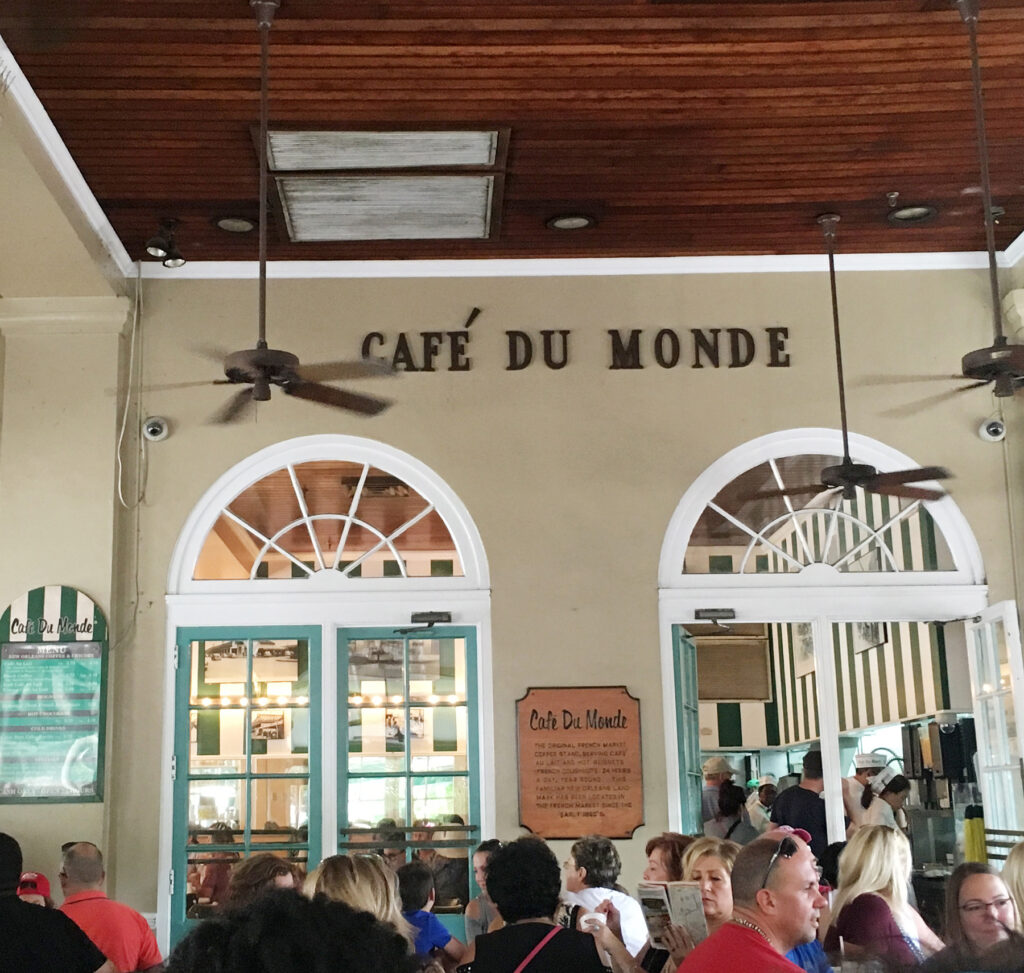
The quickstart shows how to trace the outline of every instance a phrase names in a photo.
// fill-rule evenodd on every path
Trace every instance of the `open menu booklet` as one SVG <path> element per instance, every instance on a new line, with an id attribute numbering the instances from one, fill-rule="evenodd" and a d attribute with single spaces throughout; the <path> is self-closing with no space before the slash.
<path id="1" fill-rule="evenodd" d="M 684 928 L 696 945 L 708 936 L 699 885 L 694 882 L 673 882 L 641 882 L 637 888 L 637 895 L 644 914 L 652 944 L 663 949 L 669 948 L 661 936 L 667 923 L 671 923 Z"/>

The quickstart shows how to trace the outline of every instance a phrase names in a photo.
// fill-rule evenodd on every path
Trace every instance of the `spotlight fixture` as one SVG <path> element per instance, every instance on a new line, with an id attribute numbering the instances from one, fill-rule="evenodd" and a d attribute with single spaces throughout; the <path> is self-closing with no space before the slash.
<path id="1" fill-rule="evenodd" d="M 937 216 L 938 211 L 934 206 L 923 204 L 897 205 L 900 193 L 895 190 L 886 194 L 889 207 L 887 218 L 888 222 L 895 226 L 916 226 L 930 221 Z"/>
<path id="2" fill-rule="evenodd" d="M 594 217 L 584 214 L 560 214 L 547 219 L 545 224 L 548 228 L 556 230 L 580 230 L 592 227 L 598 222 Z"/>
<path id="3" fill-rule="evenodd" d="M 256 222 L 247 217 L 235 215 L 225 215 L 214 220 L 215 227 L 227 232 L 241 234 L 252 232 L 256 227 Z"/>
<path id="4" fill-rule="evenodd" d="M 178 268 L 185 264 L 186 260 L 177 248 L 174 236 L 174 230 L 179 221 L 172 219 L 161 220 L 159 232 L 146 242 L 145 249 L 146 253 L 154 258 L 161 259 L 164 266 L 170 268 Z"/>

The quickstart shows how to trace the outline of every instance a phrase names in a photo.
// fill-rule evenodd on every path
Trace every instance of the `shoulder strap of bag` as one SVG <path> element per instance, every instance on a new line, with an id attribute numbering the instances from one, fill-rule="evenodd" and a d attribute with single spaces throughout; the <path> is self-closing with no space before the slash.
<path id="1" fill-rule="evenodd" d="M 555 926 L 548 932 L 515 969 L 514 973 L 521 973 L 531 962 L 541 950 L 560 930 L 561 926 Z"/>
<path id="2" fill-rule="evenodd" d="M 741 822 L 741 818 L 738 818 L 730 827 L 726 833 L 724 837 L 725 840 L 730 840 L 731 835 Z"/>

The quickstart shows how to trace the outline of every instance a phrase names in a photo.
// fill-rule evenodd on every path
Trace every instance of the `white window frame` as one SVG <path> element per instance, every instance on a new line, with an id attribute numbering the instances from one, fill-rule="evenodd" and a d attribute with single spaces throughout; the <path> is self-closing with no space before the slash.
<path id="1" fill-rule="evenodd" d="M 833 653 L 823 648 L 831 645 L 832 622 L 949 620 L 977 614 L 989 604 L 981 551 L 964 515 L 949 495 L 926 506 L 950 551 L 954 567 L 951 571 L 844 573 L 823 564 L 811 564 L 798 573 L 714 575 L 683 574 L 682 565 L 692 532 L 705 508 L 726 485 L 748 470 L 770 460 L 793 455 L 842 455 L 842 434 L 838 429 L 804 428 L 771 433 L 734 448 L 704 470 L 682 497 L 666 530 L 659 563 L 659 634 L 662 676 L 665 751 L 670 827 L 678 830 L 682 824 L 672 626 L 695 621 L 698 608 L 731 608 L 737 622 L 809 622 L 813 629 L 818 690 L 819 726 L 829 817 L 830 841 L 842 840 L 843 832 L 838 736 L 838 700 Z M 851 459 L 886 471 L 918 466 L 913 458 L 866 436 L 849 434 Z"/>
<path id="2" fill-rule="evenodd" d="M 170 876 L 172 865 L 172 761 L 175 725 L 175 646 L 179 628 L 214 626 L 247 627 L 297 625 L 321 627 L 321 711 L 323 723 L 321 785 L 322 848 L 309 851 L 324 856 L 335 853 L 338 832 L 337 779 L 339 754 L 337 736 L 328 729 L 338 725 L 336 646 L 340 629 L 407 626 L 412 612 L 450 610 L 453 625 L 477 628 L 477 700 L 480 773 L 480 825 L 482 834 L 493 834 L 496 829 L 493 712 L 491 607 L 489 567 L 479 531 L 461 500 L 438 474 L 409 454 L 373 440 L 342 435 L 319 435 L 292 439 L 265 448 L 230 468 L 205 492 L 188 517 L 178 539 L 169 567 L 166 602 L 165 704 L 163 717 L 157 936 L 165 953 L 170 939 Z M 290 464 L 339 460 L 365 463 L 399 477 L 433 505 L 448 527 L 464 572 L 461 577 L 348 578 L 337 571 L 323 571 L 301 578 L 216 581 L 194 580 L 193 571 L 205 540 L 223 509 L 249 485 Z"/>

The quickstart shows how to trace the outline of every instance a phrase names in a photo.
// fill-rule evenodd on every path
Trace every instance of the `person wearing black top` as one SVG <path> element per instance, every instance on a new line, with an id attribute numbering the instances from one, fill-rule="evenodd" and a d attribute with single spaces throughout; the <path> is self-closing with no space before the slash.
<path id="1" fill-rule="evenodd" d="M 3 938 L 0 948 L 0 973 L 116 973 L 116 968 L 96 947 L 82 930 L 62 912 L 20 900 L 16 893 L 23 866 L 23 857 L 19 843 L 9 835 L 0 832 L 0 928 Z"/>
<path id="2" fill-rule="evenodd" d="M 801 783 L 779 793 L 772 806 L 770 819 L 773 824 L 786 825 L 807 831 L 811 835 L 810 846 L 813 854 L 818 860 L 822 857 L 828 845 L 825 803 L 821 796 L 824 788 L 821 752 L 817 750 L 806 753 L 803 763 Z"/>
<path id="3" fill-rule="evenodd" d="M 458 968 L 461 973 L 513 973 L 535 951 L 525 973 L 603 973 L 606 969 L 599 955 L 594 938 L 589 934 L 555 925 L 554 916 L 558 908 L 561 882 L 559 865 L 553 853 L 541 839 L 524 836 L 493 853 L 487 865 L 487 890 L 507 925 L 502 929 L 478 936 L 470 946 L 466 961 Z"/>

